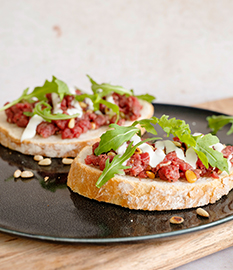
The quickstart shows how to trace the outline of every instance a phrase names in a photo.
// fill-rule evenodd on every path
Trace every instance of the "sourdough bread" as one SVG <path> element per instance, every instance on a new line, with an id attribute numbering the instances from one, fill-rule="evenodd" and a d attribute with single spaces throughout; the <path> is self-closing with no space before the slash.
<path id="1" fill-rule="evenodd" d="M 206 205 L 210 203 L 214 203 L 224 195 L 228 194 L 233 187 L 233 173 L 229 175 L 222 173 L 219 179 L 202 177 L 194 183 L 190 183 L 185 180 L 179 180 L 173 183 L 157 179 L 140 179 L 136 177 L 117 175 L 106 183 L 101 188 L 97 188 L 95 185 L 102 172 L 98 168 L 88 165 L 86 165 L 84 159 L 92 153 L 92 147 L 87 145 L 79 154 L 72 163 L 70 171 L 69 171 L 67 184 L 73 192 L 79 193 L 81 195 L 95 200 L 114 204 L 131 209 L 152 210 L 169 210 L 191 208 Z"/>
<path id="2" fill-rule="evenodd" d="M 104 126 L 99 128 L 95 130 L 91 130 L 86 133 L 81 134 L 80 138 L 68 139 L 62 139 L 60 135 L 54 135 L 47 138 L 43 138 L 39 135 L 35 135 L 32 139 L 27 139 L 21 142 L 21 138 L 24 128 L 21 128 L 14 124 L 8 123 L 6 120 L 6 116 L 4 111 L 0 111 L 0 143 L 4 146 L 22 153 L 29 155 L 35 155 L 37 154 L 50 157 L 75 157 L 79 153 L 82 148 L 88 145 L 91 145 L 97 141 L 99 141 L 100 136 L 108 129 L 108 126 Z M 141 117 L 138 119 L 150 118 L 152 115 L 153 117 L 154 109 L 153 105 L 145 101 L 139 100 L 143 107 L 141 111 Z M 130 121 L 126 121 L 125 125 L 129 125 L 133 123 Z"/>

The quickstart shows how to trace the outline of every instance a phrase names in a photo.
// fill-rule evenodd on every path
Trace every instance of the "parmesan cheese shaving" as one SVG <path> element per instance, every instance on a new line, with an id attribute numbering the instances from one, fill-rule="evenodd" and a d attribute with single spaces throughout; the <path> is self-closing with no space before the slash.
<path id="1" fill-rule="evenodd" d="M 28 124 L 24 130 L 24 131 L 21 137 L 21 142 L 25 140 L 25 139 L 29 139 L 33 138 L 36 134 L 36 129 L 39 124 L 43 121 L 43 118 L 37 115 L 35 115 L 30 119 Z"/>

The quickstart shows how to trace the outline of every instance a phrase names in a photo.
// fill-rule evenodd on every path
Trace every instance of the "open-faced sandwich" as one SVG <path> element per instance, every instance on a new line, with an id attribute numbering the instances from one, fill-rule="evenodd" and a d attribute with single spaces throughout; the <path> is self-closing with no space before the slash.
<path id="1" fill-rule="evenodd" d="M 90 145 L 99 140 L 101 134 L 107 130 L 110 123 L 117 123 L 121 125 L 130 125 L 134 120 L 144 118 L 150 118 L 153 114 L 154 108 L 151 103 L 154 98 L 150 94 L 135 96 L 132 90 L 128 90 L 120 86 L 115 86 L 106 83 L 98 84 L 88 76 L 90 80 L 93 93 L 91 94 L 84 93 L 77 89 L 71 91 L 67 85 L 62 81 L 54 77 L 51 82 L 46 80 L 43 86 L 37 87 L 29 94 L 28 89 L 24 90 L 22 95 L 14 101 L 6 104 L 0 111 L 0 143 L 4 146 L 22 153 L 32 155 L 40 155 L 52 157 L 74 157 L 85 145 Z"/>
<path id="2" fill-rule="evenodd" d="M 85 147 L 73 161 L 68 177 L 67 184 L 72 191 L 89 198 L 118 205 L 132 209 L 155 210 L 186 209 L 205 205 L 215 202 L 228 193 L 233 187 L 233 146 L 226 146 L 220 143 L 218 138 L 211 134 L 205 134 L 196 133 L 192 134 L 188 124 L 183 121 L 163 115 L 160 119 L 155 117 L 134 122 L 131 126 L 122 127 L 112 123 L 109 130 L 101 136 L 101 140 L 92 146 Z M 174 136 L 172 140 L 156 138 L 157 132 L 155 128 L 158 124 L 169 137 Z M 155 136 L 142 140 L 140 130 L 135 126 L 139 124 Z"/>

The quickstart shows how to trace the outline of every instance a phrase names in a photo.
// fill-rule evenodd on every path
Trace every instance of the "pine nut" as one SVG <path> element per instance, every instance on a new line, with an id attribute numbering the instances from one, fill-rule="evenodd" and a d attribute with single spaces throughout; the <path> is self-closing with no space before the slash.
<path id="1" fill-rule="evenodd" d="M 45 166 L 51 165 L 51 159 L 50 158 L 46 158 L 38 162 L 38 165 Z"/>
<path id="2" fill-rule="evenodd" d="M 79 103 L 80 107 L 84 109 L 85 108 L 87 107 L 87 104 L 84 102 L 83 101 L 79 101 Z"/>
<path id="3" fill-rule="evenodd" d="M 34 158 L 35 161 L 39 161 L 43 159 L 43 156 L 41 155 L 35 155 Z"/>
<path id="4" fill-rule="evenodd" d="M 120 112 L 120 117 L 124 119 L 125 119 L 125 114 L 122 112 Z"/>
<path id="5" fill-rule="evenodd" d="M 155 174 L 154 173 L 150 171 L 146 171 L 147 176 L 151 179 L 154 179 L 155 178 Z"/>
<path id="6" fill-rule="evenodd" d="M 108 107 L 105 107 L 104 111 L 106 115 L 107 114 L 108 114 L 110 110 Z"/>
<path id="7" fill-rule="evenodd" d="M 91 129 L 96 129 L 96 124 L 93 122 L 91 122 Z"/>
<path id="8" fill-rule="evenodd" d="M 14 173 L 14 178 L 19 178 L 21 175 L 21 170 L 17 169 Z"/>
<path id="9" fill-rule="evenodd" d="M 141 154 L 142 152 L 143 151 L 139 148 L 136 148 L 135 153 L 136 154 Z"/>
<path id="10" fill-rule="evenodd" d="M 94 110 L 89 109 L 85 112 L 90 113 L 94 112 L 92 111 Z"/>
<path id="11" fill-rule="evenodd" d="M 170 219 L 170 223 L 175 224 L 179 224 L 183 223 L 184 219 L 182 217 L 178 216 L 174 216 Z"/>
<path id="12" fill-rule="evenodd" d="M 196 211 L 197 214 L 204 217 L 209 217 L 209 213 L 205 210 L 202 208 L 197 208 Z"/>
<path id="13" fill-rule="evenodd" d="M 182 144 L 180 142 L 176 141 L 171 141 L 176 145 L 174 146 L 181 147 Z"/>
<path id="14" fill-rule="evenodd" d="M 68 124 L 68 126 L 71 130 L 72 129 L 75 127 L 75 119 L 73 118 L 71 118 Z"/>
<path id="15" fill-rule="evenodd" d="M 115 153 L 110 151 L 110 152 L 107 153 L 107 156 L 115 156 L 116 154 Z"/>
<path id="16" fill-rule="evenodd" d="M 70 165 L 73 161 L 73 159 L 71 158 L 63 158 L 62 161 L 62 163 L 66 165 Z"/>
<path id="17" fill-rule="evenodd" d="M 34 173 L 30 171 L 25 171 L 21 172 L 21 177 L 24 178 L 30 178 L 34 176 Z"/>
<path id="18" fill-rule="evenodd" d="M 186 180 L 190 183 L 193 183 L 197 181 L 197 177 L 195 173 L 193 171 L 189 170 L 188 169 L 185 173 Z"/>

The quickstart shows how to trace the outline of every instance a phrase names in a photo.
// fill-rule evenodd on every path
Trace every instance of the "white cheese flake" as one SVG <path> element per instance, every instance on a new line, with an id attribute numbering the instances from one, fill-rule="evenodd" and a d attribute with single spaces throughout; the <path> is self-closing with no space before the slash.
<path id="1" fill-rule="evenodd" d="M 210 146 L 212 148 L 213 147 L 216 151 L 221 152 L 222 152 L 222 150 L 226 147 L 224 145 L 220 143 L 217 143 Z"/>
<path id="2" fill-rule="evenodd" d="M 53 113 L 55 114 L 59 113 L 63 113 L 63 112 L 60 107 L 61 106 L 60 99 L 57 93 L 52 93 L 51 96 L 53 108 Z"/>
<path id="3" fill-rule="evenodd" d="M 115 104 L 115 102 L 112 95 L 108 95 L 106 98 L 106 101 L 111 103 L 114 104 Z"/>
<path id="4" fill-rule="evenodd" d="M 125 152 L 127 148 L 127 146 L 128 146 L 126 142 L 124 142 L 116 151 L 119 156 L 122 156 Z"/>
<path id="5" fill-rule="evenodd" d="M 78 101 L 74 100 L 73 100 L 71 104 L 75 107 L 73 108 L 71 108 L 67 109 L 67 113 L 70 115 L 79 114 L 78 118 L 79 116 L 79 118 L 82 117 L 83 113 L 83 111 Z"/>
<path id="6" fill-rule="evenodd" d="M 36 129 L 39 124 L 43 121 L 43 118 L 37 115 L 35 115 L 30 119 L 28 124 L 24 130 L 24 131 L 21 137 L 21 142 L 25 140 L 25 139 L 29 139 L 33 138 L 36 134 Z"/>
<path id="7" fill-rule="evenodd" d="M 69 86 L 68 89 L 69 87 L 69 91 L 72 95 L 76 95 L 76 90 L 77 88 L 73 86 Z"/>
<path id="8" fill-rule="evenodd" d="M 134 134 L 130 140 L 131 141 L 133 142 L 133 145 L 135 145 L 141 141 L 141 137 L 135 134 L 135 136 Z"/>
<path id="9" fill-rule="evenodd" d="M 155 149 L 157 150 L 153 151 L 153 154 L 150 154 L 149 152 L 150 158 L 149 166 L 150 165 L 152 167 L 156 167 L 159 163 L 163 161 L 166 155 L 165 154 L 163 150 L 161 149 Z"/>
<path id="10" fill-rule="evenodd" d="M 138 147 L 143 153 L 147 152 L 149 154 L 150 158 L 149 164 L 151 167 L 155 167 L 161 162 L 162 162 L 168 153 L 175 151 L 176 154 L 178 158 L 186 162 L 192 166 L 194 168 L 196 168 L 196 163 L 198 158 L 196 153 L 195 152 L 192 148 L 187 149 L 185 156 L 183 150 L 175 145 L 172 141 L 168 140 L 163 140 L 161 141 L 156 141 L 155 146 L 156 150 L 154 151 L 150 145 L 146 143 L 144 143 L 138 146 Z M 121 156 L 123 155 L 126 150 L 127 146 L 125 142 L 123 145 L 118 148 L 117 153 Z M 135 135 L 129 140 L 133 142 L 133 145 L 135 145 L 141 141 L 141 138 L 137 135 Z"/>
<path id="11" fill-rule="evenodd" d="M 88 106 L 89 111 L 90 110 L 94 110 L 94 108 L 92 100 L 89 98 L 85 98 L 84 101 Z"/>
<path id="12" fill-rule="evenodd" d="M 186 152 L 186 156 L 185 161 L 189 164 L 194 168 L 196 169 L 196 163 L 198 159 L 197 155 L 193 148 L 188 148 Z"/>

